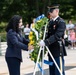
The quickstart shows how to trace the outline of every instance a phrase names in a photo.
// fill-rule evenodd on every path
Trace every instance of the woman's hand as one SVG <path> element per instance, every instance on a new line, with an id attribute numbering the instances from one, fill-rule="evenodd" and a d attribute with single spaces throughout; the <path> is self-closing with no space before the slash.
<path id="1" fill-rule="evenodd" d="M 28 50 L 30 50 L 34 49 L 34 46 L 33 45 L 29 45 L 28 48 Z"/>

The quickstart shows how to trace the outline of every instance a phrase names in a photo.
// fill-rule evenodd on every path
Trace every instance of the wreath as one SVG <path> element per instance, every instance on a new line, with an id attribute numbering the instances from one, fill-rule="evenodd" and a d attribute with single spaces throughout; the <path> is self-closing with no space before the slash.
<path id="1" fill-rule="evenodd" d="M 37 17 L 33 26 L 32 30 L 29 35 L 29 39 L 30 41 L 28 45 L 33 45 L 34 47 L 34 51 L 33 49 L 30 53 L 30 57 L 32 61 L 33 60 L 35 63 L 37 60 L 37 58 L 40 46 L 39 47 L 38 43 L 42 38 L 43 40 L 43 37 L 44 33 L 43 35 L 45 27 L 46 26 L 48 22 L 48 18 L 43 15 L 45 14 L 43 14 Z M 44 50 L 44 55 L 46 52 L 46 50 Z M 42 58 L 40 58 L 39 60 L 40 62 Z"/>

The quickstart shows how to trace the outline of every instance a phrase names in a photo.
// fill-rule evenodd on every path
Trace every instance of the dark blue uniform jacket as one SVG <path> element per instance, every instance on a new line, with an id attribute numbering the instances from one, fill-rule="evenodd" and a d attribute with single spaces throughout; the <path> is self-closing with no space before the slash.
<path id="1" fill-rule="evenodd" d="M 58 41 L 62 40 L 60 41 L 62 41 L 63 38 L 64 40 L 64 32 L 66 28 L 66 25 L 63 19 L 59 17 L 54 21 L 52 20 L 50 21 L 48 26 L 47 29 L 48 30 L 46 40 L 44 40 L 45 43 L 49 48 L 54 57 L 56 57 L 60 56 L 60 46 Z M 66 55 L 66 52 L 63 41 L 62 43 L 62 47 L 63 53 L 61 54 Z"/>

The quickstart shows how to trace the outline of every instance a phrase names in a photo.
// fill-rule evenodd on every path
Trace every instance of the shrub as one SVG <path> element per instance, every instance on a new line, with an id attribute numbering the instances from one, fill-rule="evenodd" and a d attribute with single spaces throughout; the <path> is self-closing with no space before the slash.
<path id="1" fill-rule="evenodd" d="M 1 42 L 6 42 L 6 33 L 0 33 L 0 36 Z"/>

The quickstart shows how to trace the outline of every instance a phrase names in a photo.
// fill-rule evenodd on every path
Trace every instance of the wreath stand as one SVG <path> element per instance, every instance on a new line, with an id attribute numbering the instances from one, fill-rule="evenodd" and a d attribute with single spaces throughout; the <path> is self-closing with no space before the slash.
<path id="1" fill-rule="evenodd" d="M 37 66 L 38 66 L 38 63 L 40 56 L 42 50 L 42 60 L 41 65 L 43 71 L 44 68 L 44 64 L 43 66 L 44 62 L 44 47 L 40 47 L 37 59 L 34 70 L 33 75 L 35 75 Z M 62 73 L 62 57 L 60 55 L 60 69 L 56 62 L 52 54 L 47 46 L 45 46 L 53 61 L 58 70 L 60 74 L 60 75 L 64 75 Z M 44 41 L 46 32 L 47 25 L 45 25 L 45 27 L 43 39 Z M 44 75 L 44 70 L 43 72 L 42 70 L 42 75 Z M 62 45 L 61 46 L 61 42 L 59 42 L 60 44 L 60 49 Z"/>

